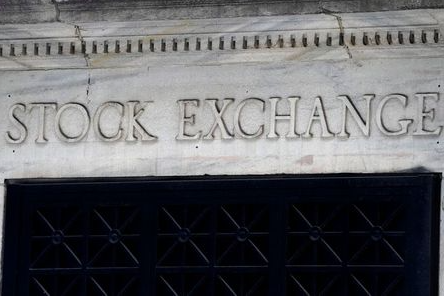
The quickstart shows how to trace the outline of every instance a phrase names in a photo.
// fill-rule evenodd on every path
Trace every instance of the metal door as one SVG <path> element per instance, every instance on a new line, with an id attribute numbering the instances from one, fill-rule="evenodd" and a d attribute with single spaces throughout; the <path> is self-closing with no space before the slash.
<path id="1" fill-rule="evenodd" d="M 20 180 L 9 181 L 7 187 L 3 280 L 3 295 L 132 295 L 218 295 L 259 295 L 341 295 L 345 296 L 374 295 L 438 295 L 439 193 L 440 176 L 431 174 L 399 175 L 339 175 L 309 176 L 171 178 L 34 181 Z"/>

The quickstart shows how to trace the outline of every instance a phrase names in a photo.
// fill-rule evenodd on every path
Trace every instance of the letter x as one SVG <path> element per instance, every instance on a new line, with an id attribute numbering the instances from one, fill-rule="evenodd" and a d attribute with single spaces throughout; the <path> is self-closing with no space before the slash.
<path id="1" fill-rule="evenodd" d="M 221 132 L 222 139 L 229 139 L 233 137 L 231 133 L 228 131 L 224 121 L 222 117 L 228 106 L 232 103 L 233 103 L 234 99 L 225 99 L 224 98 L 223 103 L 221 108 L 218 107 L 217 103 L 218 99 L 208 99 L 204 100 L 211 106 L 211 109 L 213 114 L 215 118 L 215 120 L 210 130 L 204 137 L 204 139 L 214 139 L 214 133 L 217 127 L 219 127 Z"/>

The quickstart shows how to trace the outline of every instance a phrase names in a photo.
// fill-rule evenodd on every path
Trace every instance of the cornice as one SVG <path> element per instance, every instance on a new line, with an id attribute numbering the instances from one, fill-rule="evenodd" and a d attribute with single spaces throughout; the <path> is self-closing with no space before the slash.
<path id="1" fill-rule="evenodd" d="M 354 58 L 353 52 L 359 53 L 365 51 L 378 55 L 384 55 L 395 48 L 401 56 L 443 56 L 443 46 L 444 9 L 369 13 L 304 15 L 292 16 L 163 21 L 125 22 L 104 22 L 71 24 L 58 22 L 29 25 L 0 25 L 0 69 L 16 69 L 66 67 L 104 67 L 114 64 L 109 60 L 136 59 L 144 56 L 143 63 L 154 61 L 159 64 L 189 63 L 202 62 L 201 56 L 205 56 L 205 62 L 212 63 L 234 60 L 228 56 L 236 56 L 235 62 L 266 61 L 273 59 L 284 59 L 288 56 L 303 52 L 305 59 L 311 59 L 307 52 L 313 53 L 312 58 L 331 59 Z M 102 63 L 95 63 L 98 59 Z M 103 63 L 105 56 L 107 61 Z"/>
<path id="2" fill-rule="evenodd" d="M 444 3 L 440 0 L 393 0 L 389 1 L 373 0 L 261 0 L 118 0 L 37 0 L 1 0 L 0 5 L 0 23 L 29 23 L 58 21 L 73 22 L 108 21 L 137 21 L 183 19 L 216 18 L 241 17 L 255 16 L 317 14 L 327 11 L 342 12 L 360 12 L 389 11 L 415 9 L 444 8 Z"/>

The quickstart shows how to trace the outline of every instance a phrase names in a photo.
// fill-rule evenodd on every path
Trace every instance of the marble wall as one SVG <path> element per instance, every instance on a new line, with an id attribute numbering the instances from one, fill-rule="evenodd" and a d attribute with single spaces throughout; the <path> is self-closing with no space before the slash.
<path id="1" fill-rule="evenodd" d="M 444 172 L 444 50 L 441 34 L 444 11 L 429 11 L 355 15 L 333 15 L 227 20 L 163 24 L 158 23 L 62 24 L 50 32 L 48 24 L 33 27 L 9 26 L 0 27 L 2 55 L 0 59 L 0 180 L 19 178 L 59 178 L 137 176 L 306 174 L 343 173 Z"/>

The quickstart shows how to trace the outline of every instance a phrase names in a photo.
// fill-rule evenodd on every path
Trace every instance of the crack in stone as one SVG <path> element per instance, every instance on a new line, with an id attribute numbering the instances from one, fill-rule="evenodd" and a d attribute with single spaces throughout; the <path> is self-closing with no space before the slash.
<path id="1" fill-rule="evenodd" d="M 432 25 L 438 25 L 439 27 L 440 22 L 436 17 L 434 14 L 429 11 L 428 10 L 428 14 L 436 23 Z"/>
<path id="2" fill-rule="evenodd" d="M 91 74 L 89 70 L 88 71 L 88 76 L 86 90 L 86 96 L 87 104 L 89 104 L 91 100 L 89 96 L 90 92 L 91 84 Z"/>
<path id="3" fill-rule="evenodd" d="M 75 36 L 79 39 L 83 53 L 84 58 L 86 63 L 86 66 L 88 70 L 88 76 L 86 90 L 86 99 L 87 103 L 90 103 L 90 97 L 89 99 L 91 84 L 91 76 L 90 67 L 91 69 L 90 56 L 85 52 L 87 51 L 83 48 L 84 40 L 82 35 L 80 26 L 76 25 L 74 25 L 75 31 Z"/>
<path id="4" fill-rule="evenodd" d="M 54 16 L 55 21 L 61 23 L 69 25 L 76 26 L 75 24 L 65 21 L 61 19 L 61 11 L 59 6 L 59 2 L 61 1 L 55 0 L 51 0 L 51 2 L 54 6 L 55 12 L 55 18 Z"/>
<path id="5" fill-rule="evenodd" d="M 338 23 L 339 28 L 341 36 L 345 36 L 345 32 L 343 24 L 342 19 L 340 16 L 329 10 L 322 7 L 321 8 L 323 13 L 331 16 L 335 17 Z M 345 41 L 343 42 L 343 46 L 346 51 L 349 58 L 352 59 L 353 57 L 349 47 Z"/>
<path id="6" fill-rule="evenodd" d="M 58 22 L 63 22 L 60 19 L 60 9 L 58 3 L 58 2 L 53 0 L 52 3 L 54 4 L 55 12 L 55 20 Z"/>
<path id="7" fill-rule="evenodd" d="M 76 38 L 78 38 L 81 44 L 81 48 L 83 46 L 84 42 L 84 40 L 82 34 L 81 35 L 81 30 L 80 26 L 76 25 L 74 25 L 75 30 L 75 34 Z M 86 51 L 83 51 L 83 47 L 82 49 L 83 53 L 85 59 L 86 65 L 89 69 L 90 65 L 90 58 Z"/>

